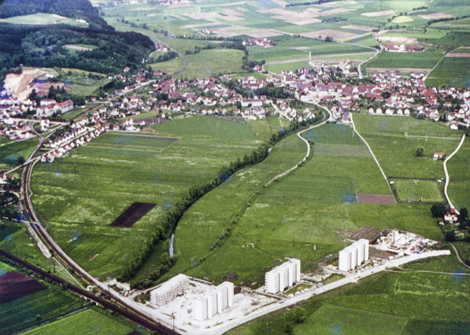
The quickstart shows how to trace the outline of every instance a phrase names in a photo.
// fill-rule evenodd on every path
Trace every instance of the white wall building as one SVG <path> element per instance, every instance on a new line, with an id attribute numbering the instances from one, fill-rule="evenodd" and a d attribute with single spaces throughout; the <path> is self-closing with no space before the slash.
<path id="1" fill-rule="evenodd" d="M 291 287 L 296 283 L 300 281 L 300 268 L 301 264 L 299 259 L 291 259 L 290 260 L 273 269 L 265 274 L 265 288 L 267 292 L 272 293 L 276 293 L 284 291 L 286 288 Z"/>
<path id="2" fill-rule="evenodd" d="M 154 305 L 161 306 L 173 300 L 177 296 L 183 295 L 189 286 L 189 278 L 181 273 L 162 284 L 161 286 L 150 292 L 150 302 Z"/>
<path id="3" fill-rule="evenodd" d="M 234 287 L 233 283 L 229 282 L 225 282 L 216 287 L 211 287 L 205 294 L 194 301 L 193 306 L 193 311 L 195 319 L 199 320 L 203 320 L 210 319 L 216 314 L 220 314 L 227 309 L 232 307 L 233 303 Z"/>
<path id="4" fill-rule="evenodd" d="M 339 252 L 339 264 L 338 269 L 342 271 L 348 271 L 355 268 L 355 267 L 360 265 L 365 262 L 369 260 L 369 241 L 366 239 L 360 239 L 360 240 L 347 247 Z"/>

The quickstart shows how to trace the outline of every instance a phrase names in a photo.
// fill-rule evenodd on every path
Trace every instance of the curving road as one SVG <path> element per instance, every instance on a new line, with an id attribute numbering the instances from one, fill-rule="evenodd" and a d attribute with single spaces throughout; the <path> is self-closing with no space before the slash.
<path id="1" fill-rule="evenodd" d="M 454 208 L 457 214 L 461 213 L 456 209 L 452 203 L 448 194 L 448 186 L 450 182 L 450 178 L 447 167 L 447 163 L 459 150 L 463 144 L 465 139 L 466 134 L 464 134 L 459 144 L 452 154 L 448 156 L 445 160 L 443 164 L 445 174 L 446 182 L 445 180 L 444 192 L 446 199 L 451 208 Z"/>
<path id="2" fill-rule="evenodd" d="M 324 125 L 326 122 L 326 120 L 319 124 L 313 125 L 310 127 L 304 130 L 302 130 L 297 133 L 297 137 L 306 143 L 307 147 L 307 152 L 305 156 L 301 161 L 291 168 L 277 175 L 270 180 L 264 185 L 266 186 L 270 185 L 272 182 L 288 174 L 298 168 L 301 164 L 305 162 L 308 157 L 309 157 L 311 149 L 309 142 L 304 138 L 300 135 L 303 133 L 314 128 Z M 323 109 L 331 116 L 331 115 L 330 111 L 325 107 L 314 103 L 313 104 Z M 327 119 L 326 117 L 323 119 Z"/>

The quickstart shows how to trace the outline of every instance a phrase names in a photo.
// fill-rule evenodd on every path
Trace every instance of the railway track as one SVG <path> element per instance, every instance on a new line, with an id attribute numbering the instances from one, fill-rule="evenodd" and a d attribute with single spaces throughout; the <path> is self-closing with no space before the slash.
<path id="1" fill-rule="evenodd" d="M 118 294 L 111 291 L 89 274 L 77 264 L 61 249 L 40 224 L 33 207 L 30 196 L 30 183 L 32 170 L 37 161 L 35 160 L 24 165 L 21 188 L 24 198 L 25 209 L 31 219 L 27 223 L 33 232 L 42 240 L 49 250 L 52 250 L 59 259 L 87 282 L 93 285 L 107 298 L 98 297 L 91 293 L 49 273 L 5 251 L 0 249 L 0 254 L 18 263 L 23 265 L 33 271 L 39 273 L 56 282 L 62 284 L 66 283 L 70 290 L 91 300 L 111 310 L 136 323 L 160 334 L 167 334 L 172 335 L 178 333 L 172 329 L 154 320 L 154 319 L 140 311 L 121 298 Z M 37 153 L 43 142 L 42 138 L 39 144 L 30 157 L 30 160 Z M 119 305 L 113 303 L 106 299 L 112 299 Z"/>
<path id="2" fill-rule="evenodd" d="M 63 285 L 67 285 L 67 289 L 116 313 L 117 313 L 133 322 L 138 324 L 152 331 L 156 331 L 160 334 L 167 334 L 171 335 L 178 333 L 156 322 L 149 320 L 144 316 L 135 311 L 129 311 L 129 308 L 124 308 L 115 304 L 103 297 L 97 296 L 62 279 L 24 260 L 13 255 L 2 249 L 0 249 L 0 255 L 1 255 L 31 271 L 46 278 L 51 281 L 63 286 Z"/>

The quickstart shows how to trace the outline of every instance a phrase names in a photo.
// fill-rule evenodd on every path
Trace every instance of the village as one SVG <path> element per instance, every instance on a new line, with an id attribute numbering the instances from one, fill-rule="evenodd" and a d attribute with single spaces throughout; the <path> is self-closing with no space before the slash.
<path id="1" fill-rule="evenodd" d="M 329 122 L 349 123 L 349 113 L 363 112 L 373 115 L 406 116 L 448 123 L 451 129 L 468 128 L 470 124 L 470 91 L 453 87 L 445 88 L 425 87 L 425 73 L 411 72 L 406 78 L 398 71 L 373 72 L 364 81 L 359 79 L 350 61 L 344 61 L 334 64 L 323 62 L 310 62 L 311 68 L 301 68 L 296 71 L 282 71 L 281 75 L 272 74 L 262 78 L 247 76 L 237 78 L 227 75 L 192 80 L 174 79 L 164 71 L 155 71 L 150 77 L 145 69 L 132 76 L 127 68 L 113 78 L 125 82 L 131 78 L 136 83 L 110 94 L 105 101 L 92 96 L 87 103 L 98 106 L 69 123 L 61 122 L 62 129 L 44 144 L 49 151 L 41 153 L 41 162 L 49 162 L 109 131 L 137 132 L 152 124 L 169 121 L 176 115 L 210 115 L 218 117 L 230 117 L 240 122 L 260 120 L 270 115 L 277 115 L 291 122 L 296 121 L 301 123 L 318 118 L 313 105 L 321 104 L 329 108 L 330 114 Z M 50 99 L 41 99 L 39 105 L 35 100 L 15 98 L 4 94 L 0 101 L 0 136 L 6 136 L 15 141 L 22 141 L 37 136 L 35 129 L 26 124 L 31 121 L 40 123 L 39 131 L 46 133 L 56 117 L 82 106 L 75 106 L 71 99 L 60 102 Z M 133 116 L 152 111 L 158 112 L 156 117 L 134 121 Z M 259 72 L 265 72 L 263 67 L 258 66 Z"/>

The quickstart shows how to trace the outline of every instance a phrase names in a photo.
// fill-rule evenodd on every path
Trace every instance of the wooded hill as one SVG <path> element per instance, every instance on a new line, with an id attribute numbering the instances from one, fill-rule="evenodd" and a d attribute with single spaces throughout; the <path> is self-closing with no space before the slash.
<path id="1" fill-rule="evenodd" d="M 137 69 L 154 49 L 154 44 L 148 37 L 138 33 L 130 32 L 117 32 L 100 17 L 98 11 L 86 0 L 6 0 L 1 4 L 0 11 L 2 17 L 7 17 L 39 13 L 52 13 L 67 17 L 84 19 L 91 25 L 87 28 L 76 27 L 64 24 L 46 25 L 23 25 L 0 22 L 0 63 L 2 67 L 0 71 L 0 81 L 2 85 L 5 74 L 9 72 L 19 72 L 19 65 L 37 67 L 67 67 L 108 74 L 114 74 L 122 71 L 124 67 L 128 66 L 133 70 Z M 81 44 L 95 46 L 92 51 L 77 51 L 64 48 L 64 44 Z"/>

